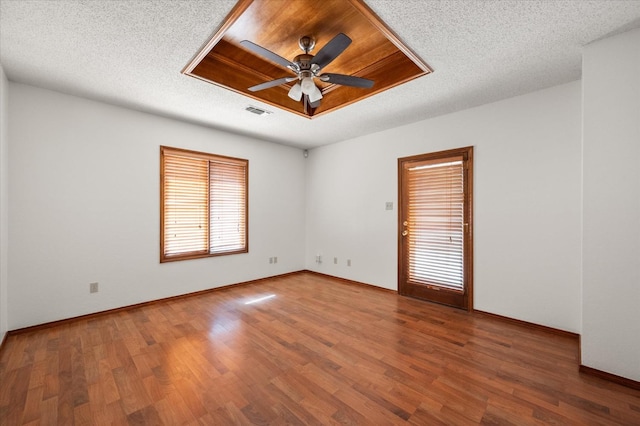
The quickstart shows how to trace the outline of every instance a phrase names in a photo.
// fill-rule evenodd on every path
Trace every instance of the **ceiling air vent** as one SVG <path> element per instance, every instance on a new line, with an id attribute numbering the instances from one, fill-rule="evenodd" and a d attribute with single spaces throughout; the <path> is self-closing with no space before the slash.
<path id="1" fill-rule="evenodd" d="M 247 106 L 245 109 L 245 110 L 254 114 L 262 116 L 263 115 L 269 115 L 273 113 L 270 111 L 265 110 L 252 106 Z"/>

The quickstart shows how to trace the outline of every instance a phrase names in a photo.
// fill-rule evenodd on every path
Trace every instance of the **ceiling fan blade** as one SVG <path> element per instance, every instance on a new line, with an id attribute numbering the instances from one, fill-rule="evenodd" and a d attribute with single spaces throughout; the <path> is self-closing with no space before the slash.
<path id="1" fill-rule="evenodd" d="M 269 50 L 258 45 L 248 40 L 244 40 L 239 43 L 247 49 L 271 61 L 281 65 L 290 69 L 295 68 L 295 64 L 288 60 L 274 53 Z"/>
<path id="2" fill-rule="evenodd" d="M 359 77 L 340 74 L 326 73 L 319 76 L 321 81 L 328 82 L 341 85 L 364 88 L 372 88 L 375 81 Z"/>
<path id="3" fill-rule="evenodd" d="M 337 57 L 350 45 L 352 41 L 349 37 L 342 33 L 339 33 L 322 48 L 315 56 L 312 60 L 312 64 L 316 64 L 318 66 L 318 70 L 323 68 L 333 61 Z"/>
<path id="4" fill-rule="evenodd" d="M 248 88 L 248 90 L 253 92 L 258 91 L 277 86 L 290 82 L 297 79 L 297 77 L 285 77 L 259 84 Z"/>

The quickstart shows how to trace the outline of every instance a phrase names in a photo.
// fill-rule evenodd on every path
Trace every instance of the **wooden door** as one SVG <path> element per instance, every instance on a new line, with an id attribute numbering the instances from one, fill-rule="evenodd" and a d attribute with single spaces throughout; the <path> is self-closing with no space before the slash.
<path id="1" fill-rule="evenodd" d="M 399 222 L 398 227 L 399 261 L 399 294 L 469 310 L 473 307 L 472 288 L 473 257 L 472 242 L 472 167 L 473 147 L 456 149 L 398 159 L 399 181 Z"/>

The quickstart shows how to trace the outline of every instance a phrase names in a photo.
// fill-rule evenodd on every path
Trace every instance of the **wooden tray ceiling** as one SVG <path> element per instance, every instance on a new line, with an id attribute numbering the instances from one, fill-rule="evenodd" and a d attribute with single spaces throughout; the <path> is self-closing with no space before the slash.
<path id="1" fill-rule="evenodd" d="M 221 27 L 182 72 L 188 75 L 218 85 L 266 103 L 309 118 L 327 113 L 403 83 L 432 72 L 430 68 L 404 45 L 384 23 L 360 0 L 239 0 Z M 298 45 L 299 38 L 308 34 L 316 39 L 316 47 L 310 54 L 315 54 L 336 35 L 342 32 L 353 40 L 350 46 L 322 71 L 357 76 L 376 81 L 372 89 L 348 87 L 314 80 L 324 96 L 318 108 L 305 111 L 304 104 L 290 99 L 287 94 L 294 82 L 256 92 L 250 92 L 246 88 L 268 81 L 287 76 L 294 76 L 293 72 L 269 61 L 241 47 L 239 43 L 243 40 L 248 40 L 290 60 L 302 52 Z"/>

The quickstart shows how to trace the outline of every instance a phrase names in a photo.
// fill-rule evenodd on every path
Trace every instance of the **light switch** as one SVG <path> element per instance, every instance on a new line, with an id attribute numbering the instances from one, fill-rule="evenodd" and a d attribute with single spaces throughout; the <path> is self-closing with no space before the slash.
<path id="1" fill-rule="evenodd" d="M 385 205 L 385 209 L 388 210 L 393 210 L 393 202 L 386 202 Z"/>

